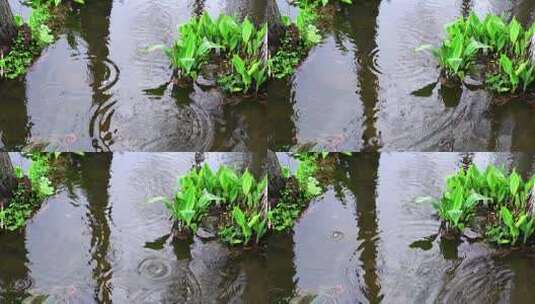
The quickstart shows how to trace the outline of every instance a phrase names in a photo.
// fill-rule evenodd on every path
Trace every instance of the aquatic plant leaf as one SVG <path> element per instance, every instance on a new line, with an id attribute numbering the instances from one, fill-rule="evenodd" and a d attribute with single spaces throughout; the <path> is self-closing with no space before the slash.
<path id="1" fill-rule="evenodd" d="M 517 41 L 518 38 L 522 28 L 519 22 L 513 17 L 512 21 L 510 22 L 509 27 L 510 39 L 513 44 Z"/>
<path id="2" fill-rule="evenodd" d="M 195 211 L 191 209 L 186 209 L 188 210 L 180 210 L 179 212 L 180 218 L 187 224 L 185 225 L 191 226 L 191 223 L 193 218 L 195 214 Z"/>
<path id="3" fill-rule="evenodd" d="M 531 217 L 530 219 L 523 222 L 523 224 L 519 227 L 523 234 L 523 242 L 524 244 L 528 242 L 526 241 L 533 235 L 535 228 L 534 222 L 534 218 Z"/>
<path id="4" fill-rule="evenodd" d="M 267 230 L 267 218 L 264 218 L 264 219 L 256 224 L 253 228 L 255 232 L 256 236 L 256 243 L 259 243 L 260 239 L 264 236 Z"/>
<path id="5" fill-rule="evenodd" d="M 473 37 L 470 41 L 470 42 L 466 47 L 464 52 L 464 56 L 470 57 L 474 55 L 478 50 L 488 48 L 488 46 L 478 41 L 476 41 Z"/>
<path id="6" fill-rule="evenodd" d="M 512 195 L 516 195 L 519 189 L 521 182 L 521 178 L 514 170 L 513 172 L 509 178 L 509 185 L 510 191 Z"/>
<path id="7" fill-rule="evenodd" d="M 458 57 L 453 57 L 455 58 L 448 58 L 447 61 L 448 64 L 452 69 L 456 74 L 458 72 L 461 65 L 463 61 L 462 59 Z"/>
<path id="8" fill-rule="evenodd" d="M 432 204 L 433 202 L 437 202 L 437 199 L 433 197 L 429 196 L 424 196 L 422 197 L 417 197 L 415 200 L 416 203 L 419 204 Z"/>
<path id="9" fill-rule="evenodd" d="M 469 209 L 473 209 L 475 205 L 479 202 L 484 201 L 488 201 L 492 199 L 475 192 L 472 192 L 466 201 L 466 208 Z"/>
<path id="10" fill-rule="evenodd" d="M 448 210 L 447 212 L 447 216 L 451 219 L 455 226 L 456 225 L 459 223 L 460 218 L 462 214 L 461 210 L 459 209 L 454 209 L 452 210 Z"/>
<path id="11" fill-rule="evenodd" d="M 505 224 L 509 227 L 514 227 L 514 223 L 512 214 L 511 213 L 507 207 L 503 206 L 502 206 L 500 210 L 500 214 L 501 218 Z"/>
<path id="12" fill-rule="evenodd" d="M 159 202 L 169 202 L 169 199 L 167 197 L 161 196 L 156 197 L 152 198 L 147 201 L 148 204 L 151 204 Z"/>
<path id="13" fill-rule="evenodd" d="M 254 177 L 246 170 L 244 174 L 242 176 L 242 189 L 243 193 L 247 196 L 251 191 L 253 185 L 255 181 L 254 182 Z"/>
<path id="14" fill-rule="evenodd" d="M 414 49 L 415 52 L 419 52 L 427 50 L 432 50 L 434 48 L 433 45 L 429 44 L 424 44 L 419 46 Z"/>
<path id="15" fill-rule="evenodd" d="M 245 44 L 246 43 L 247 44 L 249 42 L 254 31 L 254 26 L 251 21 L 247 18 L 245 18 L 245 19 L 242 23 L 242 38 Z"/>
<path id="16" fill-rule="evenodd" d="M 198 201 L 198 204 L 201 209 L 206 209 L 209 205 L 210 203 L 214 201 L 219 201 L 223 199 L 211 193 L 210 193 L 205 189 L 204 189 L 202 194 Z"/>
<path id="17" fill-rule="evenodd" d="M 435 88 L 438 82 L 434 82 L 425 86 L 410 93 L 411 95 L 421 97 L 428 97 L 432 95 Z"/>
<path id="18" fill-rule="evenodd" d="M 321 187 L 319 187 L 319 183 L 314 177 L 310 176 L 308 179 L 307 186 L 307 191 L 308 195 L 313 197 L 316 196 L 320 195 L 322 191 Z"/>

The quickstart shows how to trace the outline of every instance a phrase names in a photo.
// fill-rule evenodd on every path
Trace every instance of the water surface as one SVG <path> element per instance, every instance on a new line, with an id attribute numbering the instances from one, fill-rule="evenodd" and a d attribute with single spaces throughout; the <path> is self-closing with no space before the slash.
<path id="1" fill-rule="evenodd" d="M 458 242 L 435 237 L 440 225 L 431 206 L 416 202 L 417 196 L 440 195 L 446 177 L 460 167 L 473 162 L 481 166 L 492 163 L 515 167 L 524 175 L 532 173 L 535 168 L 535 156 L 526 154 L 450 153 L 363 153 L 340 160 L 329 174 L 334 177 L 325 194 L 310 204 L 291 233 L 270 235 L 261 248 L 245 250 L 231 249 L 218 242 L 196 238 L 172 241 L 169 237 L 172 224 L 162 204 L 146 204 L 149 197 L 171 195 L 175 188 L 175 177 L 186 172 L 195 164 L 205 162 L 214 168 L 221 164 L 262 163 L 261 156 L 241 154 L 214 154 L 116 153 L 111 154 L 89 154 L 67 166 L 64 183 L 57 195 L 49 199 L 21 232 L 0 234 L 0 302 L 11 303 L 48 294 L 49 303 L 341 303 L 530 303 L 534 300 L 532 266 L 535 261 L 533 251 L 504 252 L 483 243 Z M 295 168 L 296 162 L 285 154 L 278 154 L 281 164 Z"/>
<path id="2" fill-rule="evenodd" d="M 266 1 L 260 0 L 229 1 L 225 0 L 195 1 L 147 1 L 143 0 L 125 1 L 102 0 L 88 2 L 75 13 L 69 14 L 56 42 L 46 48 L 24 77 L 16 80 L 7 80 L 0 83 L 0 150 L 17 151 L 27 146 L 35 146 L 57 151 L 219 151 L 265 151 L 265 141 L 268 124 L 264 122 L 266 107 L 262 97 L 230 98 L 213 88 L 197 85 L 181 88 L 169 84 L 172 72 L 164 52 L 147 52 L 147 47 L 163 43 L 169 45 L 178 36 L 177 27 L 205 10 L 215 17 L 221 12 L 253 16 L 260 21 L 258 5 Z M 28 9 L 15 0 L 9 0 L 15 13 L 28 17 Z"/>
<path id="3" fill-rule="evenodd" d="M 357 1 L 331 15 L 324 29 L 324 41 L 314 48 L 291 80 L 272 83 L 269 88 L 269 112 L 275 128 L 268 145 L 277 151 L 294 147 L 313 147 L 317 150 L 344 151 L 535 151 L 535 142 L 531 136 L 535 131 L 532 121 L 535 111 L 533 107 L 521 102 L 496 107 L 495 98 L 483 89 L 469 89 L 465 87 L 446 87 L 437 82 L 440 71 L 430 52 L 414 52 L 417 47 L 424 44 L 439 45 L 444 36 L 443 26 L 460 16 L 467 16 L 472 9 L 480 16 L 490 13 L 515 17 L 524 24 L 532 23 L 535 0 L 511 1 L 477 0 L 469 1 L 411 0 L 395 0 L 387 1 Z M 281 12 L 292 11 L 284 0 L 279 0 Z"/>

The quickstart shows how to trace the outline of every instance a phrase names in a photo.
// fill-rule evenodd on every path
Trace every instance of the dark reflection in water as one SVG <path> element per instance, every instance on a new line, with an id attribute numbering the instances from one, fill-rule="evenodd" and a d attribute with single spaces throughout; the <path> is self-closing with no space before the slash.
<path id="1" fill-rule="evenodd" d="M 0 300 L 3 302 L 13 301 L 13 299 L 19 299 L 28 295 L 27 291 L 31 288 L 32 282 L 29 276 L 27 264 L 27 253 L 24 242 L 25 242 L 25 237 L 24 233 L 19 234 L 13 233 L 10 233 L 0 236 L 2 243 L 1 251 L 2 261 L 0 264 Z"/>
<path id="2" fill-rule="evenodd" d="M 535 149 L 535 141 L 526 135 L 535 132 L 531 119 L 535 109 L 523 102 L 494 107 L 495 98 L 483 89 L 477 89 L 478 79 L 471 79 L 472 87 L 443 85 L 438 81 L 439 71 L 436 61 L 429 52 L 415 52 L 415 48 L 424 44 L 439 45 L 444 34 L 443 26 L 460 15 L 467 15 L 472 9 L 482 16 L 487 13 L 504 14 L 508 18 L 515 16 L 525 24 L 533 21 L 532 11 L 535 1 L 437 1 L 356 1 L 353 5 L 337 11 L 326 28 L 324 41 L 314 49 L 289 82 L 276 82 L 269 87 L 270 116 L 275 125 L 268 145 L 275 150 L 288 149 L 295 146 L 337 151 L 351 150 L 358 151 L 380 150 L 385 151 L 531 151 Z M 288 11 L 286 1 L 278 1 L 282 12 Z"/>
<path id="3" fill-rule="evenodd" d="M 20 84 L 17 80 L 7 81 L 2 84 L 2 109 L 0 112 L 0 149 L 4 149 L 11 148 L 18 151 L 24 147 L 30 135 L 31 126 L 26 108 L 26 99 L 24 87 L 24 83 Z"/>
<path id="4" fill-rule="evenodd" d="M 95 299 L 100 302 L 109 302 L 110 298 L 111 288 L 109 284 L 112 278 L 112 272 L 111 265 L 108 259 L 108 254 L 110 250 L 110 242 L 109 238 L 110 234 L 111 208 L 108 204 L 110 203 L 108 192 L 110 177 L 110 168 L 112 161 L 113 154 L 109 153 L 99 153 L 87 158 L 82 158 L 79 165 L 80 177 L 81 180 L 80 185 L 84 192 L 88 202 L 88 220 L 89 228 L 92 232 L 90 241 L 92 250 L 91 255 L 91 262 L 93 269 L 93 278 L 96 282 Z M 94 170 L 94 168 L 100 168 L 100 170 Z"/>
<path id="5" fill-rule="evenodd" d="M 352 6 L 347 19 L 350 23 L 346 35 L 352 39 L 356 48 L 353 50 L 357 64 L 358 93 L 361 97 L 362 106 L 364 110 L 364 121 L 362 126 L 363 132 L 363 149 L 377 150 L 379 143 L 378 132 L 375 127 L 376 113 L 376 106 L 379 97 L 377 90 L 379 85 L 377 75 L 376 58 L 378 51 L 376 40 L 377 30 L 377 19 L 379 11 L 380 0 L 374 1 L 357 2 L 355 6 Z"/>
<path id="6" fill-rule="evenodd" d="M 309 303 L 531 303 L 535 295 L 532 291 L 532 265 L 535 257 L 532 251 L 510 252 L 494 248 L 482 242 L 471 243 L 440 238 L 437 234 L 440 224 L 431 205 L 415 202 L 418 196 L 440 196 L 446 177 L 460 167 L 474 163 L 480 166 L 494 163 L 516 168 L 524 175 L 532 175 L 535 168 L 535 157 L 530 154 L 476 153 L 364 153 L 328 160 L 326 171 L 331 178 L 324 195 L 311 203 L 290 234 L 270 235 L 261 249 L 237 250 L 223 245 L 214 239 L 195 237 L 184 240 L 171 240 L 168 213 L 161 204 L 148 204 L 147 199 L 160 195 L 171 196 L 175 186 L 175 177 L 204 162 L 213 167 L 224 164 L 240 167 L 260 168 L 264 156 L 253 154 L 187 153 L 117 153 L 113 154 L 87 154 L 84 158 L 74 157 L 61 168 L 66 180 L 57 195 L 47 201 L 22 232 L 0 234 L 0 285 L 0 303 L 47 299 L 48 303 L 272 303 L 276 302 Z M 286 154 L 278 154 L 281 164 L 295 168 L 295 161 Z"/>
<path id="7" fill-rule="evenodd" d="M 119 69 L 109 58 L 109 48 L 108 50 L 109 39 L 110 17 L 112 9 L 112 0 L 98 1 L 84 5 L 80 12 L 80 26 L 81 36 L 87 44 L 87 55 L 89 76 L 91 81 L 90 85 L 92 92 L 92 99 L 91 108 L 93 112 L 89 129 L 89 135 L 92 139 L 93 148 L 98 151 L 107 150 L 112 142 L 113 131 L 109 129 L 112 117 L 115 111 L 113 107 L 116 101 L 112 100 L 113 97 L 109 91 L 118 80 L 120 74 Z"/>

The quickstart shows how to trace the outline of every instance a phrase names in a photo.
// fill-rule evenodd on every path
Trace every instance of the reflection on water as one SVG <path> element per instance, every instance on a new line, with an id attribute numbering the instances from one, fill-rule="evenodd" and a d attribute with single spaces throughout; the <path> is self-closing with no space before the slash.
<path id="1" fill-rule="evenodd" d="M 532 10 L 535 0 L 517 1 L 421 1 L 417 0 L 397 1 L 369 1 L 359 1 L 337 12 L 325 32 L 323 43 L 313 49 L 305 62 L 299 67 L 295 76 L 288 82 L 276 82 L 269 87 L 270 116 L 275 128 L 268 145 L 276 150 L 315 145 L 316 149 L 335 151 L 502 151 L 530 151 L 535 149 L 535 141 L 529 137 L 535 130 L 531 122 L 535 109 L 523 103 L 501 106 L 492 106 L 493 97 L 484 90 L 442 86 L 438 81 L 439 71 L 436 61 L 429 52 L 415 52 L 415 48 L 424 44 L 439 45 L 444 34 L 443 25 L 474 9 L 480 16 L 488 12 L 516 17 L 524 23 L 533 22 Z M 285 1 L 278 1 L 283 8 Z"/>
<path id="2" fill-rule="evenodd" d="M 122 1 L 105 0 L 86 3 L 79 11 L 68 16 L 56 42 L 45 50 L 24 78 L 0 82 L 0 149 L 14 151 L 29 146 L 64 151 L 203 151 L 210 150 L 233 151 L 265 151 L 268 124 L 265 118 L 265 105 L 259 103 L 263 97 L 232 100 L 210 87 L 173 88 L 169 83 L 171 69 L 163 52 L 146 52 L 149 46 L 163 43 L 170 44 L 177 36 L 177 26 L 203 10 L 215 15 L 223 11 L 254 16 L 259 21 L 266 17 L 261 12 L 266 0 L 246 0 L 238 2 L 225 0 L 209 1 Z M 16 12 L 28 16 L 28 10 L 16 0 L 9 0 Z"/>
<path id="3" fill-rule="evenodd" d="M 329 16 L 324 32 L 325 39 L 315 47 L 290 80 L 269 82 L 266 94 L 253 98 L 229 98 L 203 81 L 185 88 L 170 86 L 171 69 L 163 52 L 146 52 L 150 45 L 173 42 L 177 35 L 176 26 L 205 10 L 214 16 L 222 12 L 250 16 L 258 22 L 273 18 L 265 9 L 295 16 L 295 9 L 284 0 L 249 0 L 131 1 L 106 0 L 86 3 L 76 14 L 69 15 L 57 41 L 46 49 L 24 78 L 0 83 L 0 149 L 19 150 L 26 146 L 46 147 L 50 150 L 123 151 L 264 151 L 268 146 L 276 151 L 289 149 L 295 146 L 337 151 L 345 150 L 360 151 L 530 151 L 535 149 L 534 127 L 531 122 L 535 109 L 521 102 L 496 107 L 493 96 L 478 87 L 449 87 L 439 83 L 437 63 L 429 52 L 415 52 L 415 48 L 423 44 L 439 44 L 443 36 L 443 25 L 473 9 L 482 16 L 488 12 L 515 16 L 524 23 L 533 22 L 534 0 L 514 1 L 485 0 L 481 1 L 418 1 L 357 1 Z M 15 11 L 27 15 L 28 11 L 15 0 L 10 0 Z"/>
<path id="4" fill-rule="evenodd" d="M 494 163 L 517 168 L 523 175 L 532 174 L 535 169 L 535 155 L 525 154 L 460 153 L 363 153 L 337 159 L 325 195 L 311 203 L 291 233 L 270 235 L 261 249 L 241 250 L 229 248 L 214 240 L 195 237 L 174 241 L 170 239 L 171 222 L 163 205 L 146 203 L 150 197 L 173 194 L 176 176 L 203 162 L 213 167 L 224 164 L 261 170 L 263 159 L 261 154 L 177 153 L 116 153 L 112 154 L 89 154 L 82 158 L 74 157 L 65 172 L 65 182 L 57 195 L 47 201 L 22 232 L 0 235 L 0 283 L 0 302 L 18 302 L 23 299 L 41 299 L 47 297 L 50 303 L 215 303 L 267 303 L 280 302 L 303 303 L 435 303 L 530 303 L 533 299 L 531 266 L 535 256 L 531 252 L 497 250 L 486 244 L 443 239 L 436 235 L 440 225 L 431 206 L 415 202 L 418 196 L 440 196 L 446 177 L 460 167 L 473 163 L 483 166 Z M 285 154 L 278 154 L 281 164 L 295 168 L 295 161 Z"/>

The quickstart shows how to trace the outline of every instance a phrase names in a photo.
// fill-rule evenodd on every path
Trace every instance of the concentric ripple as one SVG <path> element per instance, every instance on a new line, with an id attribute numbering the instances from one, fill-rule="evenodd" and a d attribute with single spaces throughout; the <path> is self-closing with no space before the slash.
<path id="1" fill-rule="evenodd" d="M 138 266 L 137 270 L 139 274 L 143 277 L 152 281 L 163 281 L 169 279 L 173 274 L 173 267 L 169 261 L 160 257 L 152 256 L 153 257 L 148 257 L 142 260 Z"/>

